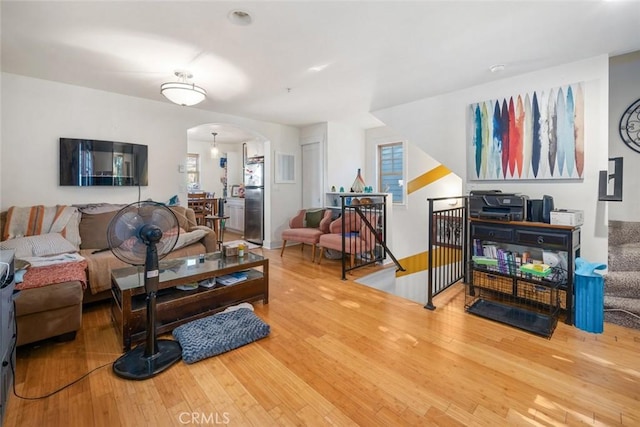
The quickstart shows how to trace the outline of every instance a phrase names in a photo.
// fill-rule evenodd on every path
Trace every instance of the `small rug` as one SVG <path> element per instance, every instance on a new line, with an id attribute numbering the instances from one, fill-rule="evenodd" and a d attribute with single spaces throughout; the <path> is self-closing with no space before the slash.
<path id="1" fill-rule="evenodd" d="M 187 323 L 174 329 L 173 336 L 181 345 L 183 354 L 183 360 L 189 364 L 226 352 L 268 336 L 270 332 L 270 326 L 260 319 L 251 309 L 242 307 L 231 311 L 227 311 Z"/>

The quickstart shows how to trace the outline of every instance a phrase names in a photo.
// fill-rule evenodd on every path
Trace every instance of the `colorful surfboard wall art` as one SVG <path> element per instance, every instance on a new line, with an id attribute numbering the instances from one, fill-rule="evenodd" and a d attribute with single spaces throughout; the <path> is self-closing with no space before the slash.
<path id="1" fill-rule="evenodd" d="M 553 179 L 582 179 L 584 171 L 584 103 L 582 82 L 557 88 L 514 95 L 507 98 L 490 100 L 469 105 L 468 113 L 468 180 L 530 180 Z"/>

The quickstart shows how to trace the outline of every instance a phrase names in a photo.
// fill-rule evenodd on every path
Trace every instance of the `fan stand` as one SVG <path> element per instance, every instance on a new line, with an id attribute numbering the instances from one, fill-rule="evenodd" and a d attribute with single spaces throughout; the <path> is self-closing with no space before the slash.
<path id="1" fill-rule="evenodd" d="M 145 289 L 147 294 L 146 301 L 147 322 L 146 327 L 146 344 L 142 344 L 124 354 L 113 363 L 113 372 L 118 376 L 126 379 L 143 380 L 150 378 L 164 371 L 182 358 L 182 350 L 180 345 L 177 341 L 169 340 L 157 340 L 156 335 L 156 303 L 159 280 L 158 259 L 156 244 L 162 236 L 162 232 L 154 227 L 147 231 L 143 229 L 140 234 L 147 245 L 147 254 L 145 262 Z"/>

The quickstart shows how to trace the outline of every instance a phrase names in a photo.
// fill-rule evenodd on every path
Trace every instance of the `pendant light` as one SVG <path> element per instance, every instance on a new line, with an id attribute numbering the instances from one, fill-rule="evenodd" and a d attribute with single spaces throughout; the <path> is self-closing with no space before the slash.
<path id="1" fill-rule="evenodd" d="M 216 132 L 212 132 L 213 138 L 214 138 L 213 143 L 211 147 L 211 152 L 210 152 L 212 160 L 218 157 L 219 153 L 219 151 L 216 145 L 216 138 L 217 134 Z"/>

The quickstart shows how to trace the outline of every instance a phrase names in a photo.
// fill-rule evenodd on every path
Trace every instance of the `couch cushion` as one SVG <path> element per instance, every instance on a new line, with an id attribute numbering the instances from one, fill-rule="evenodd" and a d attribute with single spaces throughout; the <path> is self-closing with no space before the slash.
<path id="1" fill-rule="evenodd" d="M 187 231 L 191 231 L 197 224 L 194 211 L 190 209 L 180 206 L 170 206 L 170 208 L 176 216 L 177 220 L 178 218 L 179 227 Z"/>
<path id="2" fill-rule="evenodd" d="M 82 284 L 78 281 L 73 281 L 56 284 L 35 289 L 29 289 L 20 291 L 15 298 L 16 306 L 16 315 L 20 316 L 47 311 L 74 305 L 78 305 L 82 303 L 83 291 Z"/>
<path id="3" fill-rule="evenodd" d="M 193 231 L 187 232 L 181 232 L 175 245 L 174 250 L 190 245 L 202 239 L 207 233 L 207 231 L 202 229 L 194 229 Z"/>
<path id="4" fill-rule="evenodd" d="M 3 219 L 2 240 L 6 240 L 17 238 L 50 233 L 59 233 L 74 245 L 78 251 L 80 243 L 79 227 L 80 213 L 76 207 L 61 205 L 51 206 L 36 205 L 27 207 L 20 207 L 14 206 L 10 207 Z"/>
<path id="5" fill-rule="evenodd" d="M 0 248 L 5 249 L 14 249 L 16 258 L 39 257 L 56 255 L 66 253 L 74 252 L 78 249 L 59 233 L 48 233 L 46 234 L 15 238 L 4 241 L 0 243 Z"/>
<path id="6" fill-rule="evenodd" d="M 80 247 L 82 249 L 106 249 L 109 247 L 107 237 L 107 228 L 112 218 L 118 213 L 119 209 L 106 212 L 100 211 L 96 211 L 99 213 L 91 213 L 83 212 L 82 219 L 79 224 L 80 236 L 82 241 Z M 176 216 L 180 228 L 189 231 L 196 225 L 195 217 L 192 211 L 181 206 L 171 206 L 170 208 Z"/>
<path id="7" fill-rule="evenodd" d="M 111 211 L 107 212 L 94 214 L 83 213 L 79 226 L 79 230 L 81 239 L 80 249 L 105 249 L 109 247 L 107 239 L 107 229 L 111 220 L 119 211 Z"/>

